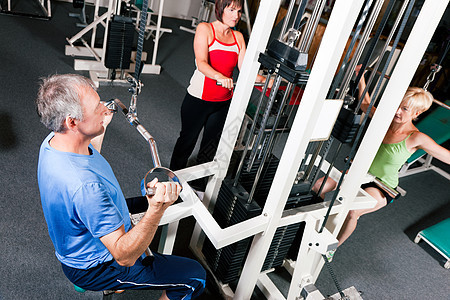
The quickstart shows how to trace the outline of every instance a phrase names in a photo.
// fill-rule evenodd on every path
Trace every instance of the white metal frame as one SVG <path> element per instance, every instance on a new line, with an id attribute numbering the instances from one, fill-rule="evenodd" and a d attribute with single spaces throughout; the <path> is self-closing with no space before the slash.
<path id="1" fill-rule="evenodd" d="M 50 17 L 49 18 L 52 16 L 51 13 L 51 1 L 49 0 L 37 0 L 46 17 Z M 7 10 L 10 11 L 11 11 L 11 0 L 8 0 L 7 3 Z"/>
<path id="2" fill-rule="evenodd" d="M 109 22 L 113 14 L 119 13 L 121 0 L 112 0 L 107 2 L 107 11 L 99 16 L 99 8 L 104 4 L 104 0 L 95 0 L 94 5 L 94 20 L 88 25 L 71 38 L 67 38 L 68 44 L 65 49 L 65 54 L 69 56 L 95 58 L 95 60 L 89 59 L 74 59 L 74 69 L 89 71 L 91 78 L 98 88 L 100 83 L 105 81 L 110 82 L 111 80 L 107 78 L 108 69 L 104 66 L 105 54 L 107 42 L 107 35 Z M 141 74 L 160 74 L 161 66 L 156 64 L 157 53 L 159 44 L 159 39 L 164 32 L 170 33 L 171 29 L 162 28 L 161 25 L 164 0 L 160 0 L 157 23 L 156 26 L 150 24 L 146 26 L 146 30 L 155 31 L 154 41 L 155 45 L 153 51 L 151 64 L 145 64 Z M 102 48 L 95 48 L 95 41 L 98 25 L 102 25 L 105 29 Z M 83 39 L 83 36 L 92 30 L 92 32 L 90 44 Z M 135 64 L 131 62 L 129 70 L 121 70 L 127 74 L 134 72 Z M 74 43 L 80 39 L 84 46 L 75 46 Z M 146 61 L 147 57 L 147 53 L 143 51 L 142 60 Z M 151 14 L 149 11 L 149 21 Z M 132 55 L 135 56 L 135 51 Z"/>
<path id="3" fill-rule="evenodd" d="M 268 298 L 282 299 L 272 283 L 260 271 L 277 227 L 304 221 L 306 225 L 297 260 L 288 264 L 287 269 L 293 274 L 287 300 L 298 299 L 303 288 L 315 283 L 324 263 L 320 255 L 337 244 L 335 239 L 346 217 L 349 210 L 373 207 L 375 201 L 363 191 L 359 187 L 366 175 L 370 165 L 432 36 L 447 5 L 449 0 L 426 0 L 419 14 L 378 106 L 342 185 L 338 197 L 339 201 L 333 206 L 327 227 L 322 233 L 318 231 L 328 207 L 328 203 L 308 206 L 284 211 L 284 206 L 309 142 L 316 126 L 317 118 L 323 107 L 327 91 L 340 59 L 341 54 L 364 0 L 337 0 L 334 7 L 296 116 L 283 152 L 262 214 L 256 217 L 226 228 L 220 228 L 211 214 L 220 186 L 225 176 L 250 96 L 253 83 L 259 68 L 258 55 L 265 50 L 270 32 L 281 0 L 262 0 L 244 60 L 216 155 L 212 162 L 184 169 L 176 172 L 184 188 L 181 196 L 184 202 L 168 208 L 160 224 L 169 224 L 167 238 L 161 248 L 167 253 L 171 252 L 176 234 L 177 221 L 188 216 L 194 216 L 197 222 L 192 235 L 190 247 L 202 261 L 201 246 L 206 235 L 217 249 L 254 235 L 253 241 L 235 292 L 226 285 L 221 285 L 222 292 L 227 298 L 240 299 L 249 299 L 256 285 L 268 292 Z M 206 189 L 205 198 L 201 201 L 186 182 L 206 176 L 211 176 Z"/>
<path id="4" fill-rule="evenodd" d="M 450 257 L 444 253 L 439 249 L 430 241 L 424 236 L 422 235 L 422 231 L 420 231 L 416 236 L 414 240 L 414 241 L 416 244 L 420 242 L 420 240 L 423 240 L 447 260 L 444 264 L 444 268 L 449 269 L 450 269 Z"/>
<path id="5" fill-rule="evenodd" d="M 433 158 L 434 157 L 429 154 L 425 154 L 425 155 L 412 162 L 408 163 L 405 163 L 402 167 L 399 173 L 399 177 L 403 177 L 419 173 L 430 170 L 434 171 L 448 180 L 450 180 L 450 174 L 442 169 L 438 167 L 431 164 Z M 415 162 L 418 162 L 422 164 L 421 166 L 410 168 Z"/>

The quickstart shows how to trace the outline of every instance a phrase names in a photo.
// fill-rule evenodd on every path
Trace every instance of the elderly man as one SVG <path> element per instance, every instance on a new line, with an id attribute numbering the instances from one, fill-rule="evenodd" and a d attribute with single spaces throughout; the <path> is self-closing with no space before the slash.
<path id="1" fill-rule="evenodd" d="M 42 205 L 50 236 L 55 248 L 55 252 L 65 274 L 71 282 L 80 287 L 89 290 L 157 289 L 164 290 L 160 299 L 192 299 L 201 294 L 204 288 L 206 275 L 204 270 L 198 262 L 185 258 L 155 253 L 150 257 L 145 257 L 145 251 L 152 241 L 163 213 L 177 198 L 182 188 L 177 183 L 152 181 L 148 186 L 156 189 L 155 195 L 144 198 L 146 210 L 144 217 L 135 227 L 131 226 L 128 206 L 117 180 L 108 162 L 99 154 L 106 127 L 113 116 L 100 99 L 92 82 L 87 78 L 77 75 L 68 75 L 55 75 L 42 80 L 36 101 L 37 110 L 42 122 L 51 132 L 43 142 L 40 149 L 38 168 L 38 180 Z"/>

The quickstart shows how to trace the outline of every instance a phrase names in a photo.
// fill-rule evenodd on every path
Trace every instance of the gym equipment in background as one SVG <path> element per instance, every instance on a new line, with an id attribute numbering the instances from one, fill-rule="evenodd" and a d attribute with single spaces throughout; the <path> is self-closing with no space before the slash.
<path id="1" fill-rule="evenodd" d="M 416 126 L 419 130 L 432 138 L 437 144 L 441 145 L 449 140 L 450 140 L 450 110 L 447 105 L 450 105 L 450 100 L 447 100 L 445 106 L 441 105 L 416 124 Z M 433 170 L 450 181 L 450 174 L 439 168 L 431 164 L 433 157 L 421 149 L 415 151 L 399 171 L 399 176 L 402 177 L 422 172 L 429 170 Z"/>
<path id="2" fill-rule="evenodd" d="M 32 13 L 28 12 L 31 6 L 33 6 L 33 3 L 26 1 L 26 5 L 21 7 L 17 8 L 18 4 L 23 4 L 18 1 L 14 6 L 11 0 L 7 0 L 7 4 L 6 9 L 2 6 L 4 5 L 0 3 L 0 14 L 4 14 L 32 18 L 37 19 L 48 20 L 52 18 L 51 9 L 51 0 L 39 0 L 33 1 L 38 5 L 39 9 L 44 13 L 40 14 L 33 12 Z"/>
<path id="3" fill-rule="evenodd" d="M 98 87 L 101 83 L 107 83 L 128 84 L 126 80 L 128 73 L 132 73 L 135 66 L 135 51 L 131 51 L 131 57 L 128 53 L 133 46 L 132 42 L 134 41 L 132 27 L 140 27 L 140 20 L 143 20 L 142 15 L 145 15 L 145 25 L 143 29 L 146 33 L 147 37 L 154 36 L 154 42 L 153 53 L 151 62 L 142 66 L 141 72 L 147 74 L 160 74 L 161 66 L 156 64 L 159 39 L 164 32 L 171 32 L 171 29 L 166 29 L 161 27 L 162 16 L 164 0 L 159 0 L 159 6 L 156 26 L 149 23 L 154 10 L 145 9 L 146 14 L 142 14 L 140 9 L 135 5 L 123 0 L 114 0 L 108 1 L 107 7 L 107 11 L 100 16 L 99 13 L 101 4 L 101 0 L 95 0 L 93 21 L 71 38 L 66 39 L 69 44 L 65 49 L 65 54 L 76 57 L 86 57 L 89 59 L 74 59 L 74 70 L 89 70 L 90 77 Z M 97 32 L 103 30 L 99 25 L 105 28 L 102 41 L 102 46 L 97 46 Z M 108 66 L 105 65 L 107 52 L 110 54 L 115 53 L 115 59 L 109 58 Z M 147 61 L 147 52 L 142 52 L 141 61 Z M 83 37 L 91 32 L 90 42 L 86 41 Z M 128 64 L 130 60 L 129 68 L 125 68 Z M 134 26 L 129 26 L 131 22 Z"/>
<path id="4" fill-rule="evenodd" d="M 450 269 L 450 217 L 442 221 L 419 232 L 413 242 L 418 243 L 423 240 L 428 244 L 441 255 L 446 259 L 444 266 L 446 269 Z"/>
<path id="5" fill-rule="evenodd" d="M 214 9 L 215 0 L 202 0 L 197 17 L 192 16 L 191 29 L 184 26 L 179 27 L 181 30 L 195 34 L 195 30 L 199 23 L 204 22 L 210 22 Z M 245 22 L 246 24 L 248 35 L 252 34 L 251 33 L 251 24 L 248 6 L 247 0 L 244 0 L 243 14 L 241 16 L 241 20 Z"/>

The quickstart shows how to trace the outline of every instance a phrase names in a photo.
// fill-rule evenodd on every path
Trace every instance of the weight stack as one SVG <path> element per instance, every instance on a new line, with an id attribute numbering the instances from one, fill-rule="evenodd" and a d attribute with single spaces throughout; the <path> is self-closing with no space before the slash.
<path id="1" fill-rule="evenodd" d="M 135 29 L 131 18 L 118 15 L 114 15 L 109 24 L 108 33 L 108 38 L 105 55 L 105 67 L 109 69 L 129 69 L 131 60 L 131 55 L 134 38 L 134 31 Z"/>
<path id="2" fill-rule="evenodd" d="M 276 172 L 279 162 L 278 158 L 271 153 L 266 160 L 264 165 L 253 197 L 259 206 L 263 207 L 266 200 Z M 244 189 L 248 192 L 250 192 L 255 181 L 257 171 L 261 163 L 261 160 L 256 159 L 249 173 L 246 170 L 246 166 L 248 165 L 248 161 L 244 163 L 244 169 L 239 177 L 239 181 Z"/>
<path id="3" fill-rule="evenodd" d="M 248 202 L 249 195 L 241 185 L 233 186 L 233 180 L 229 179 L 225 179 L 222 183 L 214 210 L 213 216 L 221 228 L 225 228 L 259 215 L 262 211 L 261 207 L 254 201 Z M 202 251 L 209 266 L 219 280 L 223 283 L 228 283 L 238 278 L 249 249 L 252 237 L 237 242 L 217 250 L 207 238 L 205 241 Z"/>
<path id="4" fill-rule="evenodd" d="M 294 184 L 292 188 L 286 204 L 285 209 L 290 209 L 294 208 L 308 205 L 318 203 L 323 201 L 322 199 L 313 195 L 310 189 L 311 183 L 308 181 L 305 181 Z"/>
<path id="5" fill-rule="evenodd" d="M 277 228 L 276 232 L 273 239 L 268 252 L 261 271 L 265 271 L 269 269 L 277 267 L 282 265 L 285 258 L 295 238 L 300 225 L 300 223 L 297 223 L 286 226 Z"/>
<path id="6" fill-rule="evenodd" d="M 287 256 L 289 258 L 295 261 L 296 259 L 297 261 L 297 257 L 299 250 L 304 231 L 306 224 L 306 222 L 301 222 L 296 225 L 299 225 L 298 229 L 295 235 L 295 237 L 288 251 Z"/>
<path id="7" fill-rule="evenodd" d="M 73 3 L 73 7 L 76 8 L 83 8 L 84 4 L 85 5 L 84 1 L 85 2 L 84 0 L 73 0 L 72 3 Z"/>
<path id="8" fill-rule="evenodd" d="M 286 226 L 277 228 L 262 269 L 262 271 L 281 266 L 297 236 L 299 230 L 303 223 L 297 223 Z M 292 188 L 286 204 L 285 209 L 290 209 L 321 202 L 323 200 L 318 197 L 314 197 L 310 190 L 310 182 L 306 181 L 294 184 Z M 300 240 L 301 242 L 301 235 Z"/>
<path id="9" fill-rule="evenodd" d="M 344 144 L 346 143 L 350 143 L 354 138 L 358 129 L 360 123 L 361 115 L 355 115 L 352 111 L 345 108 L 342 108 L 339 114 L 335 124 L 332 131 L 332 136 Z"/>

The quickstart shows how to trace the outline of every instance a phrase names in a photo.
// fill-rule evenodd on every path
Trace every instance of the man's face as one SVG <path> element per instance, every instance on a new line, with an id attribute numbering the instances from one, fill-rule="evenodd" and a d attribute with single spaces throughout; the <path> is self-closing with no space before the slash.
<path id="1" fill-rule="evenodd" d="M 78 132 L 82 134 L 91 139 L 103 133 L 104 129 L 103 123 L 108 110 L 104 104 L 100 102 L 100 98 L 96 91 L 91 88 L 82 88 L 81 90 L 82 96 L 80 101 L 83 111 L 83 121 L 78 121 Z"/>

